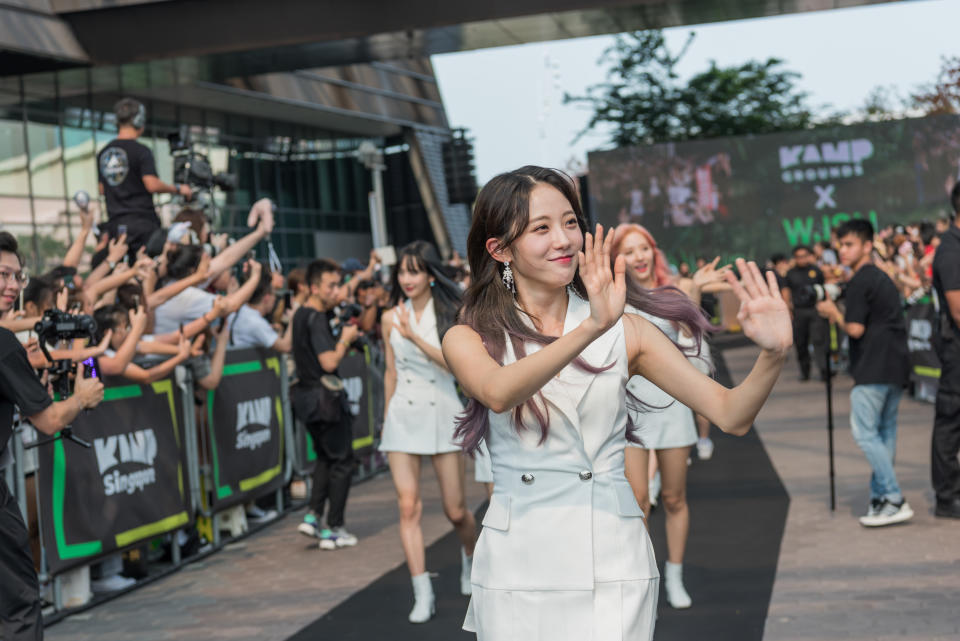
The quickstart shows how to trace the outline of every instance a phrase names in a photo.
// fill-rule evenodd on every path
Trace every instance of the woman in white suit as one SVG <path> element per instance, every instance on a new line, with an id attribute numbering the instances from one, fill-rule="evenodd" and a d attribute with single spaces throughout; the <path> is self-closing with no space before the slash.
<path id="1" fill-rule="evenodd" d="M 452 372 L 472 399 L 457 429 L 468 452 L 484 440 L 490 452 L 495 485 L 474 558 L 473 592 L 464 627 L 477 633 L 479 641 L 620 641 L 652 638 L 659 578 L 641 512 L 624 474 L 624 448 L 629 430 L 624 388 L 631 375 L 642 373 L 674 397 L 710 417 L 722 430 L 745 434 L 777 378 L 792 340 L 789 314 L 774 283 L 764 281 L 755 264 L 740 263 L 744 283 L 735 285 L 742 302 L 740 318 L 746 333 L 764 348 L 750 376 L 730 391 L 697 371 L 667 337 L 640 316 L 624 313 L 626 291 L 622 258 L 611 271 L 610 236 L 588 234 L 573 181 L 557 171 L 529 166 L 491 179 L 478 194 L 467 248 L 473 282 L 465 296 L 460 324 L 448 330 L 442 351 Z M 686 298 L 644 293 L 631 302 L 635 308 L 696 326 L 697 311 Z"/>
<path id="2" fill-rule="evenodd" d="M 431 582 L 425 566 L 425 549 L 420 521 L 422 512 L 419 477 L 422 456 L 430 456 L 440 486 L 444 511 L 461 540 L 461 592 L 467 596 L 471 591 L 470 572 L 476 533 L 475 519 L 465 504 L 463 461 L 459 448 L 453 441 L 456 415 L 463 410 L 456 388 L 456 382 L 446 367 L 440 348 L 440 339 L 455 321 L 460 302 L 460 289 L 445 273 L 435 248 L 427 242 L 415 241 L 402 249 L 393 276 L 392 303 L 396 306 L 382 315 L 382 334 L 386 355 L 385 386 L 385 415 L 380 450 L 386 452 L 393 481 L 397 491 L 400 516 L 400 536 L 414 588 L 415 604 L 408 618 L 411 623 L 424 623 L 435 613 L 435 600 Z"/>

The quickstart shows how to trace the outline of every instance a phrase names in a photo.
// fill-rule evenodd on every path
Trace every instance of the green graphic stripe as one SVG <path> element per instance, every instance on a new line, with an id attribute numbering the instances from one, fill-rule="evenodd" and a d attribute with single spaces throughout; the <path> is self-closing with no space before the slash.
<path id="1" fill-rule="evenodd" d="M 353 440 L 353 448 L 356 449 L 362 448 L 373 444 L 374 439 L 372 435 Z"/>
<path id="2" fill-rule="evenodd" d="M 270 481 L 280 474 L 282 469 L 282 465 L 278 465 L 248 479 L 241 480 L 239 484 L 239 489 L 244 492 L 264 484 Z"/>
<path id="3" fill-rule="evenodd" d="M 225 365 L 223 369 L 223 376 L 229 376 L 260 371 L 263 369 L 263 365 L 261 361 L 257 360 L 258 361 L 251 361 Z"/>
<path id="4" fill-rule="evenodd" d="M 160 520 L 153 523 L 140 526 L 116 535 L 116 542 L 118 547 L 124 547 L 150 537 L 170 531 L 184 525 L 189 522 L 188 512 L 184 511 L 174 515 Z"/>
<path id="5" fill-rule="evenodd" d="M 213 455 L 214 485 L 216 489 L 216 495 L 219 500 L 233 495 L 230 486 L 220 486 L 220 470 L 216 440 L 214 432 L 214 419 L 213 410 L 215 390 L 209 390 L 207 398 L 208 418 L 208 428 L 210 435 L 211 450 Z"/>
<path id="6" fill-rule="evenodd" d="M 941 368 L 936 368 L 925 366 L 915 366 L 914 371 L 917 375 L 926 377 L 937 378 L 941 377 Z"/>
<path id="7" fill-rule="evenodd" d="M 168 399 L 169 408 L 176 442 L 179 448 L 180 442 L 178 420 L 174 398 L 173 387 L 173 383 L 171 379 L 168 379 L 152 383 L 152 389 L 157 394 L 166 394 Z M 178 487 L 181 498 L 185 497 L 182 464 L 178 462 L 177 473 L 178 471 Z"/>
<path id="8" fill-rule="evenodd" d="M 65 500 L 65 456 L 62 439 L 57 439 L 54 443 L 53 488 L 53 522 L 58 556 L 63 560 L 93 556 L 102 552 L 102 545 L 100 541 L 92 541 L 74 544 L 67 544 L 64 529 L 63 511 Z"/>
<path id="9" fill-rule="evenodd" d="M 266 359 L 266 364 L 267 368 L 272 369 L 276 374 L 279 379 L 280 375 L 280 367 L 279 358 L 275 357 L 270 358 Z"/>
<path id="10" fill-rule="evenodd" d="M 141 397 L 142 395 L 142 390 L 140 385 L 131 385 L 125 386 L 104 389 L 104 401 L 110 401 Z"/>

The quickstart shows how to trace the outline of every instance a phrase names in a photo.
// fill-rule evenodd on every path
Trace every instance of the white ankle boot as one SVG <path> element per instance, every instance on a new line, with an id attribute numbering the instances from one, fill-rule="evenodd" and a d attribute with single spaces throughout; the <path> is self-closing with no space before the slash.
<path id="1" fill-rule="evenodd" d="M 684 587 L 682 577 L 682 571 L 683 565 L 672 563 L 668 561 L 665 566 L 665 589 L 668 601 L 673 608 L 680 609 L 689 608 L 692 604 L 692 600 Z"/>
<path id="2" fill-rule="evenodd" d="M 414 606 L 407 619 L 412 623 L 424 623 L 430 620 L 435 613 L 435 598 L 429 573 L 425 573 L 411 577 L 414 593 L 415 601 Z"/>
<path id="3" fill-rule="evenodd" d="M 467 555 L 464 548 L 461 546 L 461 568 L 460 583 L 461 595 L 468 596 L 472 595 L 471 572 L 472 574 L 472 556 Z"/>

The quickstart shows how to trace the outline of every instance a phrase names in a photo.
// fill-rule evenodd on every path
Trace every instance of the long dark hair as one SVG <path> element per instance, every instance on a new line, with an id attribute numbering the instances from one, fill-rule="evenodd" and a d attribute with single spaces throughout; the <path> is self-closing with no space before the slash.
<path id="1" fill-rule="evenodd" d="M 460 320 L 478 333 L 492 358 L 503 365 L 507 335 L 518 360 L 526 355 L 525 343 L 548 345 L 557 338 L 544 335 L 527 324 L 524 317 L 537 321 L 518 308 L 514 294 L 501 283 L 502 265 L 491 257 L 486 248 L 488 238 L 496 238 L 501 248 L 507 248 L 524 233 L 529 221 L 529 196 L 538 184 L 551 185 L 563 194 L 575 215 L 582 235 L 588 230 L 575 182 L 562 171 L 534 166 L 524 166 L 519 169 L 496 176 L 482 188 L 475 202 L 467 249 L 472 281 L 465 294 Z M 669 319 L 688 323 L 698 333 L 700 326 L 697 321 L 699 313 L 690 301 L 684 297 L 643 290 L 632 293 L 630 303 L 639 309 Z M 474 453 L 489 428 L 489 410 L 475 399 L 470 399 L 464 412 L 458 417 L 456 433 L 465 452 Z M 549 428 L 542 392 L 513 409 L 514 423 L 518 431 L 525 429 L 522 409 L 527 408 L 535 418 L 540 429 L 541 443 L 546 440 Z M 569 286 L 578 295 L 586 301 L 588 296 L 578 270 Z M 575 366 L 593 373 L 603 372 L 613 365 L 597 367 L 578 358 L 573 362 Z M 635 441 L 632 425 L 628 425 L 628 438 Z"/>
<path id="2" fill-rule="evenodd" d="M 443 264 L 435 247 L 427 241 L 418 240 L 410 243 L 400 250 L 397 262 L 392 271 L 390 305 L 394 306 L 406 298 L 399 284 L 399 272 L 405 261 L 408 261 L 408 269 L 415 272 L 425 271 L 435 280 L 431 290 L 437 322 L 437 332 L 441 341 L 448 330 L 457 322 L 457 318 L 462 302 L 461 290 L 451 277 L 450 270 Z"/>

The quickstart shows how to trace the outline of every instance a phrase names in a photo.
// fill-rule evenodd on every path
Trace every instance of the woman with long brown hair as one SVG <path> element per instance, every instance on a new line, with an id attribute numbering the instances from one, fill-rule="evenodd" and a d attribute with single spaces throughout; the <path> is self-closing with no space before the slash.
<path id="1" fill-rule="evenodd" d="M 478 194 L 467 246 L 473 281 L 465 296 L 460 325 L 450 328 L 442 343 L 445 360 L 471 400 L 457 428 L 467 452 L 484 440 L 491 456 L 495 485 L 474 557 L 471 601 L 464 628 L 476 632 L 479 641 L 503 640 L 598 641 L 652 638 L 659 578 L 641 512 L 624 474 L 624 451 L 629 428 L 625 387 L 630 376 L 642 373 L 671 395 L 710 417 L 720 428 L 735 434 L 746 433 L 778 376 L 791 341 L 790 317 L 773 280 L 764 280 L 755 264 L 739 263 L 743 279 L 734 286 L 742 302 L 740 319 L 746 333 L 763 348 L 752 373 L 737 387 L 728 390 L 697 371 L 669 339 L 642 317 L 623 313 L 627 297 L 623 258 L 611 265 L 612 233 L 587 234 L 579 198 L 570 177 L 553 170 L 529 166 L 492 178 Z M 637 290 L 628 300 L 636 309 L 687 324 L 699 335 L 704 323 L 698 310 L 684 297 Z"/>

